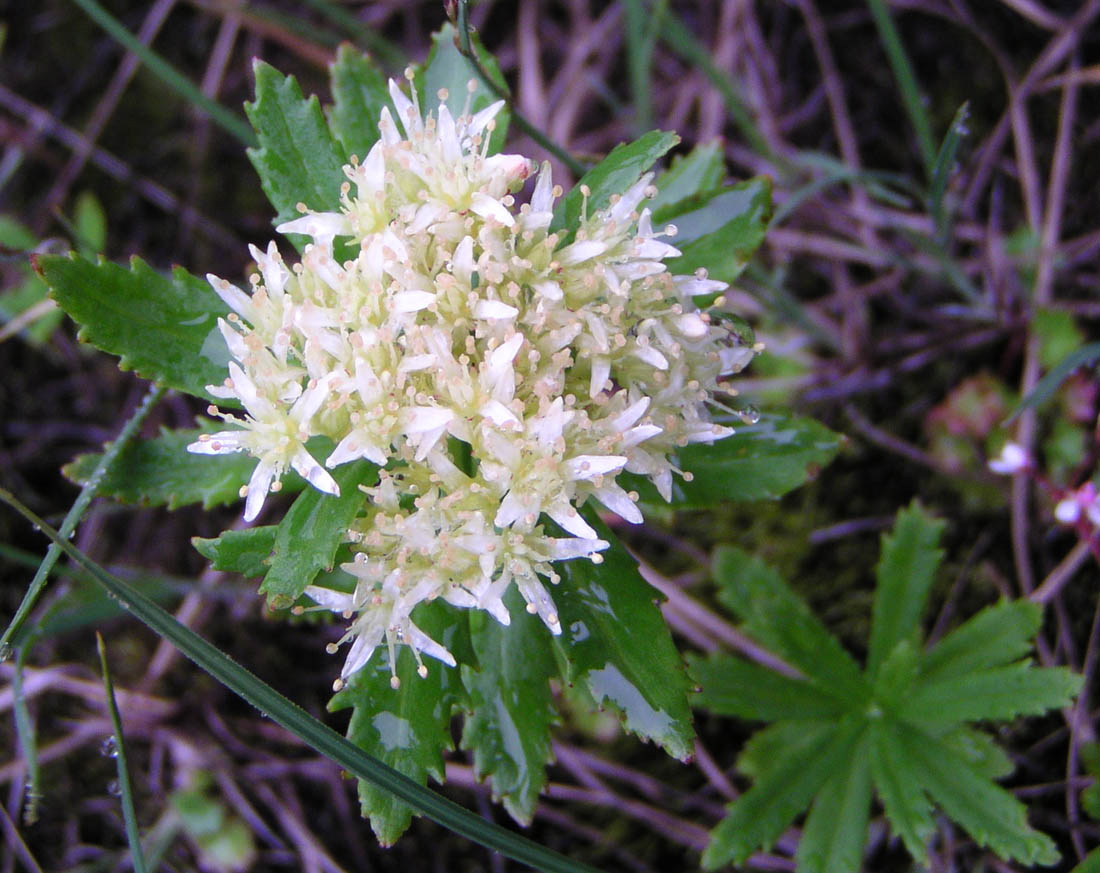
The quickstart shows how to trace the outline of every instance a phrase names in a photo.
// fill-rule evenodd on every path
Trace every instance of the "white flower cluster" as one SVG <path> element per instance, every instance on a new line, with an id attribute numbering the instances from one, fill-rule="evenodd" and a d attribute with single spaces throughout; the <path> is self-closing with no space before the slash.
<path id="1" fill-rule="evenodd" d="M 234 426 L 188 446 L 192 452 L 216 454 L 245 450 L 260 460 L 246 488 L 245 520 L 253 520 L 289 466 L 322 492 L 339 493 L 329 470 L 362 457 L 383 468 L 348 536 L 355 559 L 341 566 L 357 580 L 352 594 L 311 586 L 308 596 L 353 620 L 342 642 L 351 642 L 342 679 L 363 666 L 380 643 L 410 645 L 425 676 L 421 653 L 454 665 L 452 654 L 414 625 L 409 615 L 417 604 L 439 597 L 459 607 L 481 608 L 508 625 L 504 596 L 512 584 L 555 635 L 562 629 L 545 581 L 558 582 L 553 562 L 584 557 L 598 563 L 607 544 L 576 510 L 589 496 L 631 523 L 641 522 L 636 499 L 615 481 L 621 470 L 646 475 L 669 500 L 675 468 L 669 454 L 690 442 L 710 442 L 732 433 L 708 417 L 721 376 L 742 369 L 754 353 L 694 305 L 693 297 L 727 287 L 703 275 L 672 276 L 661 261 L 680 252 L 661 239 L 675 231 L 655 232 L 643 201 L 654 193 L 649 175 L 595 214 L 584 214 L 571 240 L 549 231 L 554 201 L 561 193 L 543 164 L 527 205 L 513 199 L 537 168 L 521 155 L 488 155 L 488 139 L 501 103 L 455 119 L 444 104 L 426 118 L 392 81 L 389 90 L 405 136 L 385 109 L 379 121 L 380 139 L 361 162 L 351 159 L 339 213 L 307 213 L 277 229 L 311 237 L 300 263 L 288 268 L 272 243 L 266 252 L 251 250 L 259 269 L 249 294 L 214 276 L 208 280 L 233 311 L 219 326 L 233 358 L 226 381 L 211 392 L 241 402 L 244 418 L 210 410 Z M 305 446 L 313 436 L 329 437 L 336 447 L 321 464 Z M 550 536 L 539 520 L 550 517 L 568 536 Z"/>

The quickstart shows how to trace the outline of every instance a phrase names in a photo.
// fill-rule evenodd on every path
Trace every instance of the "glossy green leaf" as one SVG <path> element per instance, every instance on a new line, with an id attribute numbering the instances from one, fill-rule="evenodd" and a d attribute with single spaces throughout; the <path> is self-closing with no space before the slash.
<path id="1" fill-rule="evenodd" d="M 868 753 L 873 780 L 894 834 L 901 839 L 909 853 L 919 862 L 926 862 L 928 842 L 935 830 L 931 804 L 923 789 L 919 771 L 915 767 L 906 747 L 888 722 L 880 719 L 870 726 Z"/>
<path id="2" fill-rule="evenodd" d="M 752 255 L 762 242 L 772 213 L 772 184 L 770 178 L 761 176 L 715 192 L 691 207 L 690 211 L 667 216 L 677 228 L 677 234 L 671 241 L 682 253 L 680 257 L 668 259 L 666 265 L 673 274 L 688 275 L 701 268 L 707 270 L 710 278 L 731 283 L 740 275 Z M 659 221 L 666 220 L 663 214 Z"/>
<path id="3" fill-rule="evenodd" d="M 163 430 L 155 439 L 131 441 L 123 450 L 97 488 L 97 494 L 129 503 L 166 506 L 171 509 L 199 502 L 205 509 L 238 501 L 240 487 L 247 483 L 257 459 L 241 453 L 217 456 L 192 454 L 185 448 L 210 429 Z M 81 454 L 63 469 L 63 473 L 73 482 L 84 486 L 95 470 L 102 457 L 101 453 Z"/>
<path id="4" fill-rule="evenodd" d="M 269 525 L 240 530 L 228 530 L 215 538 L 194 537 L 191 542 L 198 552 L 210 561 L 214 570 L 237 573 L 247 577 L 257 577 L 265 575 L 268 571 L 278 532 L 278 525 Z"/>
<path id="5" fill-rule="evenodd" d="M 386 78 L 374 62 L 349 44 L 345 43 L 339 47 L 336 60 L 331 66 L 331 85 L 334 102 L 329 112 L 330 127 L 347 156 L 356 155 L 361 161 L 379 138 L 378 122 L 383 108 L 390 107 L 391 116 L 395 114 L 390 102 Z"/>
<path id="6" fill-rule="evenodd" d="M 377 479 L 377 467 L 364 460 L 338 467 L 332 474 L 340 489 L 340 496 L 329 495 L 309 487 L 300 494 L 279 524 L 269 569 L 259 590 L 267 595 L 274 606 L 287 605 L 302 594 L 320 572 L 332 569 L 338 547 L 343 542 L 351 524 L 363 506 L 364 496 L 358 488 L 360 484 L 372 485 Z"/>
<path id="7" fill-rule="evenodd" d="M 763 777 L 757 779 L 752 788 L 727 807 L 727 817 L 711 831 L 711 839 L 702 857 L 703 869 L 714 870 L 729 863 L 740 864 L 759 848 L 768 849 L 782 832 L 810 802 L 857 743 L 863 727 L 858 721 L 847 720 L 838 724 L 814 744 L 788 755 Z"/>
<path id="8" fill-rule="evenodd" d="M 915 643 L 919 636 L 919 623 L 936 570 L 944 554 L 937 545 L 945 523 L 932 517 L 915 502 L 909 507 L 899 512 L 891 534 L 883 536 L 879 562 L 876 567 L 876 585 L 867 670 L 874 677 L 886 658 L 903 639 Z"/>
<path id="9" fill-rule="evenodd" d="M 667 220 L 663 215 L 675 215 L 689 210 L 676 206 L 682 202 L 708 194 L 719 186 L 725 174 L 725 163 L 721 140 L 716 140 L 696 146 L 688 155 L 674 158 L 669 169 L 659 175 L 654 181 L 659 193 L 647 204 L 658 223 Z"/>
<path id="10" fill-rule="evenodd" d="M 743 621 L 746 631 L 759 642 L 839 698 L 857 704 L 866 699 L 869 689 L 858 664 L 812 613 L 803 600 L 799 598 L 775 570 L 742 550 L 726 546 L 717 550 L 714 561 L 714 576 L 721 589 L 718 599 Z"/>
<path id="11" fill-rule="evenodd" d="M 1026 807 L 1011 794 L 985 778 L 962 757 L 924 732 L 904 724 L 897 724 L 898 738 L 919 774 L 920 781 L 946 814 L 959 823 L 979 845 L 988 847 L 1003 857 L 1020 861 L 1028 865 L 1037 864 L 1049 865 L 1057 862 L 1060 856 L 1052 840 L 1044 834 L 1032 830 L 1028 824 Z"/>
<path id="12" fill-rule="evenodd" d="M 259 147 L 248 150 L 248 155 L 260 178 L 263 189 L 277 214 L 276 225 L 301 216 L 296 206 L 300 203 L 315 211 L 330 211 L 338 209 L 340 204 L 340 188 L 346 178 L 342 170 L 344 156 L 326 123 L 315 95 L 305 100 L 294 76 L 285 76 L 263 61 L 255 60 L 256 100 L 245 104 L 246 113 L 259 139 Z M 303 243 L 304 237 L 296 237 L 296 244 Z"/>
<path id="13" fill-rule="evenodd" d="M 439 101 L 438 93 L 445 88 L 447 95 L 445 102 L 452 116 L 456 118 L 463 114 L 467 106 L 468 84 L 472 79 L 478 86 L 470 103 L 469 112 L 473 114 L 487 107 L 498 99 L 488 88 L 469 59 L 462 55 L 456 44 L 456 33 L 453 25 L 447 24 L 433 36 L 433 44 L 424 67 L 417 74 L 415 81 L 423 111 L 436 112 Z M 476 35 L 471 32 L 471 44 L 480 64 L 497 87 L 507 93 L 508 87 L 495 58 L 484 49 Z M 500 151 L 506 139 L 510 116 L 506 105 L 495 116 L 496 126 L 490 137 L 490 155 Z"/>
<path id="14" fill-rule="evenodd" d="M 693 477 L 690 483 L 674 476 L 671 504 L 666 503 L 649 480 L 637 475 L 620 474 L 620 482 L 639 492 L 643 505 L 681 509 L 706 509 L 734 499 L 743 501 L 778 498 L 811 479 L 835 457 L 843 438 L 812 419 L 766 415 L 753 425 L 735 425 L 735 433 L 711 445 L 693 444 L 682 449 L 673 456 L 673 463 Z"/>
<path id="15" fill-rule="evenodd" d="M 865 735 L 859 742 L 851 747 L 845 759 L 839 762 L 834 772 L 818 793 L 806 822 L 796 855 L 798 873 L 855 873 L 859 870 L 864 853 L 871 802 L 871 779 L 867 748 L 869 741 Z"/>
<path id="16" fill-rule="evenodd" d="M 1009 719 L 1022 715 L 1039 715 L 1051 709 L 1068 705 L 1081 686 L 1082 678 L 1065 668 L 1035 669 L 1026 662 L 933 681 L 924 680 L 911 689 L 896 711 L 900 717 L 923 724 L 944 725 L 968 721 Z"/>
<path id="17" fill-rule="evenodd" d="M 1033 638 L 1038 631 L 1042 620 L 1042 607 L 1027 600 L 1001 602 L 983 610 L 946 636 L 926 652 L 921 662 L 920 670 L 923 681 L 933 681 L 966 676 L 973 672 L 1017 661 L 1031 650 Z"/>
<path id="18" fill-rule="evenodd" d="M 334 696 L 329 705 L 330 711 L 354 708 L 346 736 L 359 748 L 422 785 L 426 783 L 428 775 L 441 784 L 445 778 L 443 752 L 452 748 L 450 722 L 454 710 L 467 704 L 458 670 L 429 658 L 426 663 L 427 677 L 418 676 L 418 664 L 408 646 L 398 647 L 396 671 L 392 674 L 388 653 L 383 645 L 366 665 L 351 677 L 346 687 Z M 369 818 L 374 832 L 383 845 L 392 845 L 408 827 L 414 811 L 407 804 L 369 782 L 359 781 L 359 793 L 363 814 Z M 414 623 L 430 636 L 450 648 L 454 641 L 444 630 L 454 634 L 466 619 L 440 603 L 422 604 L 414 613 Z M 391 675 L 396 675 L 401 683 L 397 689 L 391 687 Z"/>
<path id="19" fill-rule="evenodd" d="M 200 397 L 215 399 L 205 391 L 206 385 L 220 383 L 225 379 L 230 354 L 217 327 L 217 319 L 229 311 L 207 282 L 177 267 L 168 279 L 137 258 L 132 259 L 130 269 L 104 260 L 94 263 L 74 254 L 69 256 L 38 256 L 34 261 L 59 305 L 81 326 L 78 338 L 120 358 L 120 367 L 163 385 Z"/>
<path id="20" fill-rule="evenodd" d="M 468 692 L 472 709 L 463 726 L 462 747 L 474 753 L 474 770 L 478 780 L 490 775 L 494 800 L 502 799 L 508 812 L 522 824 L 531 823 L 540 792 L 546 784 L 546 764 L 552 759 L 549 726 L 557 720 L 548 680 L 557 673 L 548 631 L 538 617 L 527 613 L 524 602 L 513 587 L 506 599 L 512 618 L 509 627 L 502 626 L 483 611 L 470 611 L 471 641 L 481 669 L 462 666 L 462 681 Z"/>
<path id="21" fill-rule="evenodd" d="M 732 656 L 716 654 L 707 659 L 689 657 L 689 672 L 701 687 L 694 704 L 716 714 L 754 720 L 805 719 L 837 717 L 845 711 L 845 703 L 809 681 L 789 678 L 765 667 Z"/>
<path id="22" fill-rule="evenodd" d="M 553 232 L 564 228 L 572 232 L 580 222 L 584 198 L 580 188 L 583 184 L 590 190 L 587 206 L 587 213 L 590 217 L 594 212 L 607 206 L 612 195 L 623 193 L 641 178 L 652 165 L 679 142 L 679 137 L 674 134 L 660 131 L 651 131 L 631 143 L 621 144 L 612 150 L 606 158 L 586 173 L 563 200 L 558 203 L 551 226 Z"/>
<path id="23" fill-rule="evenodd" d="M 611 531 L 590 512 L 585 517 L 612 546 L 601 553 L 604 559 L 600 566 L 583 559 L 560 562 L 561 583 L 552 590 L 563 631 L 553 642 L 564 662 L 567 681 L 582 683 L 597 703 L 608 703 L 622 714 L 626 728 L 663 746 L 670 754 L 682 760 L 693 754 L 694 733 L 687 698 L 688 682 L 684 667 L 657 604 L 662 596 L 640 576 L 636 564 Z"/>

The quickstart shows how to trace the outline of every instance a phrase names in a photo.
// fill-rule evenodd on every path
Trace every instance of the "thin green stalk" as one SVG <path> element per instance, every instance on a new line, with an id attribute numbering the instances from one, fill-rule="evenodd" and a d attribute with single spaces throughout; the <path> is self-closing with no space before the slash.
<path id="1" fill-rule="evenodd" d="M 127 582 L 107 572 L 61 536 L 5 489 L 0 488 L 0 501 L 8 504 L 46 536 L 72 560 L 92 574 L 101 585 L 129 611 L 158 635 L 172 644 L 207 673 L 321 754 L 354 775 L 372 783 L 448 829 L 515 860 L 547 873 L 600 873 L 595 868 L 573 860 L 487 820 L 419 784 L 368 754 L 277 692 L 185 626 Z"/>
<path id="2" fill-rule="evenodd" d="M 165 388 L 153 386 L 149 391 L 143 401 L 123 427 L 118 437 L 104 452 L 99 463 L 69 510 L 59 530 L 60 536 L 67 541 L 83 516 L 104 477 L 119 455 L 137 431 L 144 419 L 165 393 Z M 49 574 L 62 553 L 57 546 L 51 545 L 39 566 L 18 609 L 0 639 L 0 662 L 9 657 L 23 626 L 48 580 Z"/>
<path id="3" fill-rule="evenodd" d="M 26 825 L 33 825 L 38 820 L 38 807 L 41 799 L 40 776 L 40 766 L 37 754 L 37 746 L 34 725 L 29 712 L 23 687 L 23 673 L 26 648 L 19 650 L 12 679 L 13 707 L 14 720 L 20 752 L 26 766 L 26 776 L 24 782 L 24 797 L 23 820 Z"/>
<path id="4" fill-rule="evenodd" d="M 257 141 L 250 127 L 240 116 L 208 97 L 186 77 L 133 35 L 126 27 L 109 13 L 95 0 L 71 0 L 78 6 L 98 25 L 120 44 L 135 55 L 152 72 L 174 91 L 208 115 L 216 123 L 247 146 L 252 147 L 257 146 Z"/>
<path id="5" fill-rule="evenodd" d="M 328 0 L 306 0 L 307 4 L 344 30 L 351 37 L 359 41 L 380 61 L 383 66 L 392 70 L 400 70 L 406 65 L 407 59 L 403 52 L 395 45 L 377 33 L 340 6 Z"/>
<path id="6" fill-rule="evenodd" d="M 109 752 L 116 760 L 118 778 L 119 794 L 134 873 L 146 873 L 147 869 L 141 843 L 140 832 L 138 827 L 127 761 L 121 720 L 116 701 L 102 636 L 97 632 L 96 637 L 105 691 L 105 695 L 113 729 L 113 745 Z"/>
<path id="7" fill-rule="evenodd" d="M 929 118 L 920 94 L 913 68 L 902 44 L 901 39 L 883 0 L 867 0 L 868 5 L 900 91 L 902 99 L 917 137 L 921 157 L 928 180 L 933 178 L 936 159 L 936 149 Z"/>
<path id="8" fill-rule="evenodd" d="M 468 8 L 468 0 L 459 0 L 457 8 L 457 30 L 459 38 L 459 51 L 472 65 L 480 78 L 495 96 L 507 101 L 513 122 L 537 143 L 560 160 L 578 178 L 586 172 L 588 167 L 551 139 L 517 110 L 509 94 L 498 86 L 481 64 L 471 42 Z"/>

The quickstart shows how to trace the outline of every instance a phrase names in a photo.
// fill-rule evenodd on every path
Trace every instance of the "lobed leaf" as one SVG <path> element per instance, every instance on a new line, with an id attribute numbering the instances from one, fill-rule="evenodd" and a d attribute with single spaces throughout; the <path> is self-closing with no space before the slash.
<path id="1" fill-rule="evenodd" d="M 129 269 L 102 259 L 96 263 L 74 254 L 67 256 L 41 255 L 35 258 L 36 268 L 50 287 L 51 297 L 80 325 L 78 338 L 120 358 L 120 369 L 131 370 L 152 381 L 205 399 L 216 399 L 206 392 L 206 386 L 224 381 L 230 355 L 217 326 L 217 319 L 229 310 L 206 282 L 177 267 L 170 278 L 159 274 L 138 258 L 133 258 Z"/>
<path id="2" fill-rule="evenodd" d="M 392 688 L 389 658 L 385 648 L 350 678 L 346 687 L 331 698 L 329 711 L 353 708 L 347 736 L 357 747 L 423 786 L 428 775 L 441 784 L 445 778 L 443 752 L 453 748 L 449 725 L 454 709 L 468 705 L 458 669 L 429 659 L 427 677 L 418 676 L 418 664 L 409 647 L 401 646 L 398 651 L 395 674 L 401 683 L 397 689 Z M 368 818 L 378 839 L 385 846 L 392 845 L 409 826 L 414 810 L 392 794 L 365 780 L 359 780 L 359 794 L 363 815 Z M 414 612 L 413 620 L 423 631 L 458 654 L 454 636 L 461 633 L 466 619 L 438 602 L 419 606 Z"/>
<path id="3" fill-rule="evenodd" d="M 587 214 L 592 215 L 595 211 L 605 208 L 613 195 L 623 193 L 640 179 L 645 172 L 662 156 L 680 141 L 676 134 L 659 131 L 650 131 L 631 143 L 617 145 L 606 158 L 586 173 L 563 200 L 558 203 L 550 229 L 556 231 L 575 228 L 580 222 L 584 198 L 580 186 L 587 186 L 590 192 L 587 202 Z"/>
<path id="4" fill-rule="evenodd" d="M 862 861 L 871 804 L 871 776 L 867 750 L 868 740 L 865 734 L 859 742 L 851 747 L 845 759 L 838 762 L 835 770 L 818 793 L 805 824 L 796 855 L 798 873 L 857 873 Z"/>
<path id="5" fill-rule="evenodd" d="M 268 570 L 259 591 L 268 595 L 274 606 L 287 605 L 302 594 L 320 572 L 332 569 L 338 547 L 345 540 L 349 527 L 363 506 L 364 496 L 357 486 L 374 484 L 377 477 L 377 467 L 363 460 L 340 466 L 333 474 L 341 492 L 339 496 L 329 495 L 308 487 L 298 496 L 278 526 Z"/>
<path id="6" fill-rule="evenodd" d="M 721 587 L 718 599 L 742 620 L 748 633 L 759 642 L 816 682 L 818 686 L 841 700 L 857 705 L 868 697 L 869 689 L 858 664 L 812 613 L 804 601 L 795 594 L 777 572 L 758 559 L 735 547 L 723 546 L 716 552 L 714 562 L 715 579 Z"/>
<path id="7" fill-rule="evenodd" d="M 344 155 L 326 123 L 315 95 L 305 100 L 294 76 L 284 76 L 273 67 L 257 59 L 254 63 L 256 94 L 254 102 L 245 104 L 245 111 L 258 137 L 260 147 L 248 149 L 248 155 L 260 178 L 263 189 L 277 214 L 276 224 L 299 217 L 297 206 L 300 202 L 314 211 L 336 211 L 340 204 L 340 188 L 345 179 L 343 171 Z M 305 237 L 294 237 L 295 244 L 301 247 Z"/>
<path id="8" fill-rule="evenodd" d="M 936 546 L 945 524 L 926 513 L 915 501 L 909 508 L 899 511 L 891 535 L 883 535 L 880 559 L 876 567 L 876 584 L 867 671 L 872 676 L 877 674 L 883 662 L 900 642 L 907 640 L 915 643 L 919 635 L 919 623 L 935 573 L 944 553 Z"/>
<path id="9" fill-rule="evenodd" d="M 927 844 L 935 829 L 931 803 L 923 788 L 920 771 L 889 721 L 880 719 L 870 726 L 869 760 L 873 781 L 894 834 L 900 837 L 910 855 L 920 863 L 927 863 Z"/>
<path id="10" fill-rule="evenodd" d="M 808 806 L 815 795 L 849 755 L 859 740 L 864 727 L 858 720 L 844 719 L 813 743 L 788 754 L 756 780 L 752 788 L 727 807 L 727 815 L 711 832 L 711 839 L 702 856 L 703 869 L 713 870 L 730 863 L 739 864 L 759 848 L 767 849 L 798 814 Z"/>
<path id="11" fill-rule="evenodd" d="M 1015 769 L 1015 765 L 1004 750 L 998 745 L 992 737 L 980 730 L 965 726 L 954 729 L 938 737 L 939 741 L 966 759 L 975 770 L 990 779 L 999 779 L 1010 775 Z"/>
<path id="12" fill-rule="evenodd" d="M 1048 865 L 1056 863 L 1061 857 L 1050 837 L 1029 828 L 1026 807 L 1011 794 L 993 783 L 967 762 L 965 758 L 923 731 L 902 723 L 896 725 L 898 742 L 903 746 L 920 783 L 949 816 L 965 828 L 978 844 L 990 848 L 1000 856 L 1020 861 L 1029 865 L 1037 864 Z"/>
<path id="13" fill-rule="evenodd" d="M 548 727 L 557 720 L 548 680 L 557 673 L 548 632 L 538 617 L 529 614 L 514 588 L 506 598 L 513 622 L 506 628 L 481 611 L 470 611 L 469 618 L 472 645 L 481 669 L 462 666 L 462 682 L 468 692 L 472 710 L 466 717 L 461 742 L 463 748 L 474 752 L 474 771 L 478 780 L 491 776 L 494 801 L 502 799 L 507 810 L 521 824 L 531 823 L 539 795 L 546 783 L 545 767 L 552 757 Z"/>
<path id="14" fill-rule="evenodd" d="M 931 725 L 945 725 L 968 721 L 1009 719 L 1022 715 L 1039 715 L 1051 709 L 1068 705 L 1081 686 L 1083 679 L 1066 668 L 1035 668 L 1024 662 L 1016 664 L 933 681 L 923 680 L 914 687 L 896 709 L 898 716 L 910 721 Z"/>
<path id="15" fill-rule="evenodd" d="M 956 677 L 964 677 L 974 672 L 1017 661 L 1031 650 L 1033 638 L 1038 631 L 1042 620 L 1042 609 L 1039 605 L 1027 600 L 1001 602 L 983 610 L 946 636 L 924 654 L 919 667 L 923 681 L 936 681 Z"/>
<path id="16" fill-rule="evenodd" d="M 713 191 L 721 182 L 725 173 L 725 162 L 721 140 L 714 140 L 695 147 L 689 154 L 673 158 L 671 166 L 654 180 L 659 193 L 647 204 L 658 223 L 666 221 L 672 216 L 686 212 L 687 208 L 681 208 L 680 204 L 692 198 L 703 196 Z"/>
<path id="17" fill-rule="evenodd" d="M 692 444 L 677 452 L 672 462 L 693 477 L 690 483 L 676 476 L 673 483 L 671 503 L 666 503 L 648 479 L 632 474 L 620 474 L 619 479 L 625 487 L 638 491 L 643 505 L 651 507 L 671 507 L 675 509 L 705 509 L 733 500 L 743 501 L 778 498 L 815 477 L 821 468 L 832 460 L 841 446 L 842 438 L 814 420 L 766 415 L 753 425 L 738 426 L 734 434 L 711 445 Z"/>
<path id="18" fill-rule="evenodd" d="M 371 58 L 361 53 L 349 44 L 345 43 L 338 48 L 336 60 L 330 67 L 333 104 L 328 113 L 329 125 L 332 132 L 339 141 L 346 156 L 355 155 L 362 160 L 380 137 L 378 122 L 382 109 L 388 107 L 393 115 L 394 110 L 390 102 L 386 78 Z"/>
<path id="19" fill-rule="evenodd" d="M 835 728 L 836 718 L 812 720 L 785 720 L 776 722 L 754 733 L 745 744 L 738 756 L 736 764 L 738 771 L 755 781 L 768 779 L 775 768 L 781 765 L 789 755 L 801 755 L 823 743 Z"/>
<path id="20" fill-rule="evenodd" d="M 248 482 L 257 460 L 245 454 L 214 456 L 192 454 L 185 448 L 210 428 L 177 430 L 162 429 L 157 438 L 133 441 L 126 445 L 98 486 L 96 494 L 129 503 L 167 506 L 170 510 L 193 503 L 201 503 L 205 509 L 238 501 L 240 487 Z M 101 452 L 79 455 L 61 471 L 72 481 L 81 485 L 87 484 L 102 458 Z"/>
<path id="21" fill-rule="evenodd" d="M 585 512 L 586 519 L 611 546 L 602 553 L 603 563 L 598 566 L 583 558 L 560 563 L 562 581 L 553 591 L 563 632 L 553 640 L 568 682 L 582 682 L 598 705 L 607 702 L 622 714 L 626 728 L 663 746 L 673 756 L 683 760 L 693 753 L 694 732 L 687 699 L 688 683 L 683 664 L 658 606 L 661 595 L 640 576 L 635 562 L 610 531 L 593 513 Z"/>
<path id="22" fill-rule="evenodd" d="M 765 667 L 732 656 L 716 654 L 707 659 L 689 656 L 689 672 L 701 686 L 694 703 L 715 714 L 757 720 L 836 718 L 845 712 L 848 705 L 810 681 L 789 678 Z"/>

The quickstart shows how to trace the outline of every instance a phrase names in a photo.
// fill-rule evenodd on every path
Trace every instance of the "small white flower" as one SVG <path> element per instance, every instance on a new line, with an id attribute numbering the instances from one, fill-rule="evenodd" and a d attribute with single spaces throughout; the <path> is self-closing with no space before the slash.
<path id="1" fill-rule="evenodd" d="M 1026 470 L 1030 464 L 1030 460 L 1026 451 L 1016 443 L 1006 442 L 1001 451 L 1000 455 L 988 462 L 989 469 L 994 473 L 1012 475 Z"/>

